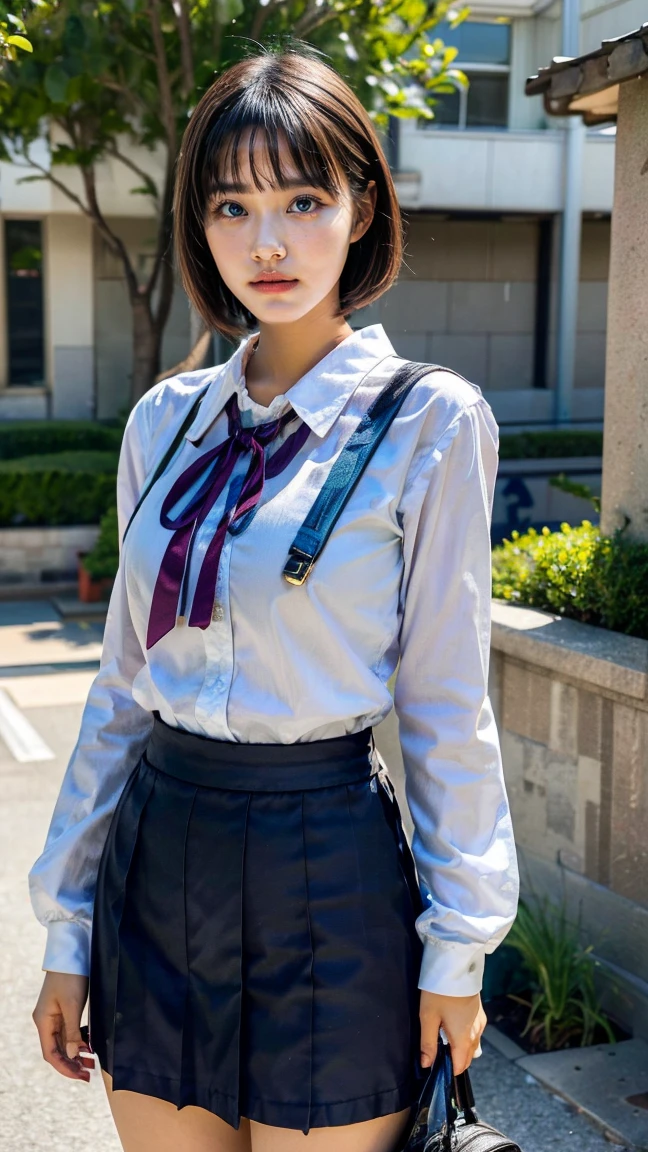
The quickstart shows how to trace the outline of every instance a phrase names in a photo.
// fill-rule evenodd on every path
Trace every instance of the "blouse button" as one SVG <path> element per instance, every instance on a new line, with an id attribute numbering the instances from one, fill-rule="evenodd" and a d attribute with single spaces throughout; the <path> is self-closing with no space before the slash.
<path id="1" fill-rule="evenodd" d="M 223 605 L 216 601 L 215 601 L 213 606 L 212 613 L 212 621 L 222 621 L 224 618 L 224 610 Z"/>

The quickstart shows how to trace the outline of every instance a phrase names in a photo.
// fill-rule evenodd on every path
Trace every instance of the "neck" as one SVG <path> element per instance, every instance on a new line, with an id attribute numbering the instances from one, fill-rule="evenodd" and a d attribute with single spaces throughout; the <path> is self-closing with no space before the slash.
<path id="1" fill-rule="evenodd" d="M 260 324 L 256 351 L 249 361 L 246 370 L 246 384 L 250 398 L 266 408 L 276 396 L 283 394 L 317 364 L 325 356 L 352 333 L 353 329 L 342 317 L 319 315 L 313 310 L 298 321 L 284 324 Z"/>

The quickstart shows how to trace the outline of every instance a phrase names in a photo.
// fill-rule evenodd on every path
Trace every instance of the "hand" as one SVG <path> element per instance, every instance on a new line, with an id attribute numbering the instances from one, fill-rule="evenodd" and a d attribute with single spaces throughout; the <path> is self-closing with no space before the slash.
<path id="1" fill-rule="evenodd" d="M 458 1075 L 467 1069 L 480 1047 L 480 1039 L 487 1022 L 479 994 L 463 997 L 446 996 L 421 990 L 420 1007 L 421 1039 L 421 1067 L 431 1067 L 437 1054 L 439 1028 L 443 1027 L 451 1049 L 454 1075 Z"/>
<path id="2" fill-rule="evenodd" d="M 88 1045 L 84 1043 L 80 1031 L 81 1017 L 88 993 L 89 979 L 85 976 L 47 971 L 38 1001 L 32 1015 L 39 1034 L 43 1058 L 65 1077 L 90 1081 L 89 1069 L 94 1067 L 94 1058 Z M 92 1063 L 83 1062 L 82 1055 L 87 1053 L 91 1059 Z"/>

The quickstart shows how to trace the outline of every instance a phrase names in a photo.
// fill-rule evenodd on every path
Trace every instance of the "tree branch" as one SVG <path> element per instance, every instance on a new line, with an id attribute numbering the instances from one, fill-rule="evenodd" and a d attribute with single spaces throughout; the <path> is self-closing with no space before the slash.
<path id="1" fill-rule="evenodd" d="M 27 146 L 23 145 L 21 153 L 27 161 L 26 165 L 18 164 L 14 166 L 31 170 L 36 169 L 42 173 L 42 178 L 48 180 L 80 209 L 86 216 L 91 217 L 91 213 L 81 199 L 73 192 L 61 181 L 54 177 L 50 171 L 30 157 Z"/>
<path id="2" fill-rule="evenodd" d="M 118 93 L 126 99 L 132 106 L 134 113 L 139 109 L 146 109 L 147 105 L 141 98 L 134 88 L 129 88 L 127 85 L 119 83 L 106 76 L 101 76 L 98 81 L 104 88 Z"/>
<path id="3" fill-rule="evenodd" d="M 189 8 L 186 0 L 172 0 L 177 22 L 181 53 L 182 83 L 181 89 L 183 97 L 187 98 L 193 91 L 195 85 L 191 36 L 191 25 Z"/>
<path id="4" fill-rule="evenodd" d="M 253 40 L 258 40 L 261 34 L 264 25 L 271 14 L 280 6 L 281 0 L 270 0 L 264 7 L 259 3 L 254 15 L 249 37 Z"/>
<path id="5" fill-rule="evenodd" d="M 99 206 L 96 194 L 95 172 L 93 168 L 80 168 L 89 208 L 89 213 L 113 253 L 120 258 L 123 266 L 126 282 L 132 299 L 140 295 L 137 277 L 124 242 L 108 225 Z"/>
<path id="6" fill-rule="evenodd" d="M 107 148 L 107 153 L 121 162 L 134 173 L 141 178 L 145 185 L 154 184 L 150 175 L 142 169 L 129 157 L 118 149 L 114 141 L 110 141 Z M 159 191 L 156 187 L 155 192 L 148 192 L 157 204 L 159 200 Z"/>
<path id="7" fill-rule="evenodd" d="M 171 227 L 165 228 L 161 220 L 158 248 L 156 254 L 154 271 L 151 275 L 147 289 L 147 293 L 151 296 L 157 281 L 160 280 L 160 290 L 154 317 L 155 324 L 163 331 L 171 309 L 175 285 L 173 263 L 171 247 Z"/>
<path id="8" fill-rule="evenodd" d="M 201 367 L 204 361 L 208 351 L 211 338 L 211 333 L 208 329 L 204 329 L 193 347 L 185 358 L 173 367 L 160 374 L 156 377 L 154 382 L 157 383 L 164 379 L 177 375 L 182 372 L 189 372 Z"/>
<path id="9" fill-rule="evenodd" d="M 160 6 L 160 0 L 150 0 L 150 10 L 153 43 L 155 51 L 155 59 L 160 95 L 162 121 L 166 130 L 169 156 L 175 157 L 177 150 L 177 131 L 170 79 L 162 29 Z"/>
<path id="10" fill-rule="evenodd" d="M 297 37 L 304 38 L 317 28 L 329 21 L 339 16 L 340 12 L 329 9 L 324 11 L 310 7 L 304 13 L 293 29 L 293 35 Z"/>

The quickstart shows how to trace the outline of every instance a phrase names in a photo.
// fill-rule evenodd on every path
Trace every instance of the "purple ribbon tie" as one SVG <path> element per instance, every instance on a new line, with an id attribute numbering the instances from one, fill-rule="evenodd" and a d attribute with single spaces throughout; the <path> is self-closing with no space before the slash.
<path id="1" fill-rule="evenodd" d="M 225 510 L 204 555 L 192 604 L 189 626 L 206 629 L 211 623 L 220 558 L 227 531 L 238 533 L 246 528 L 253 517 L 260 500 L 266 476 L 271 478 L 279 474 L 291 462 L 310 434 L 310 427 L 302 421 L 299 428 L 266 460 L 264 448 L 272 442 L 288 423 L 298 417 L 292 408 L 275 421 L 246 428 L 242 426 L 236 392 L 225 404 L 228 420 L 228 438 L 195 460 L 178 477 L 165 497 L 160 510 L 160 524 L 174 533 L 164 554 L 153 593 L 146 643 L 147 650 L 175 627 L 180 592 L 184 601 L 192 545 L 198 531 L 232 474 L 237 458 L 244 453 L 251 453 L 250 463 L 238 495 Z M 187 493 L 204 472 L 203 482 L 186 507 L 173 519 L 169 512 Z"/>

